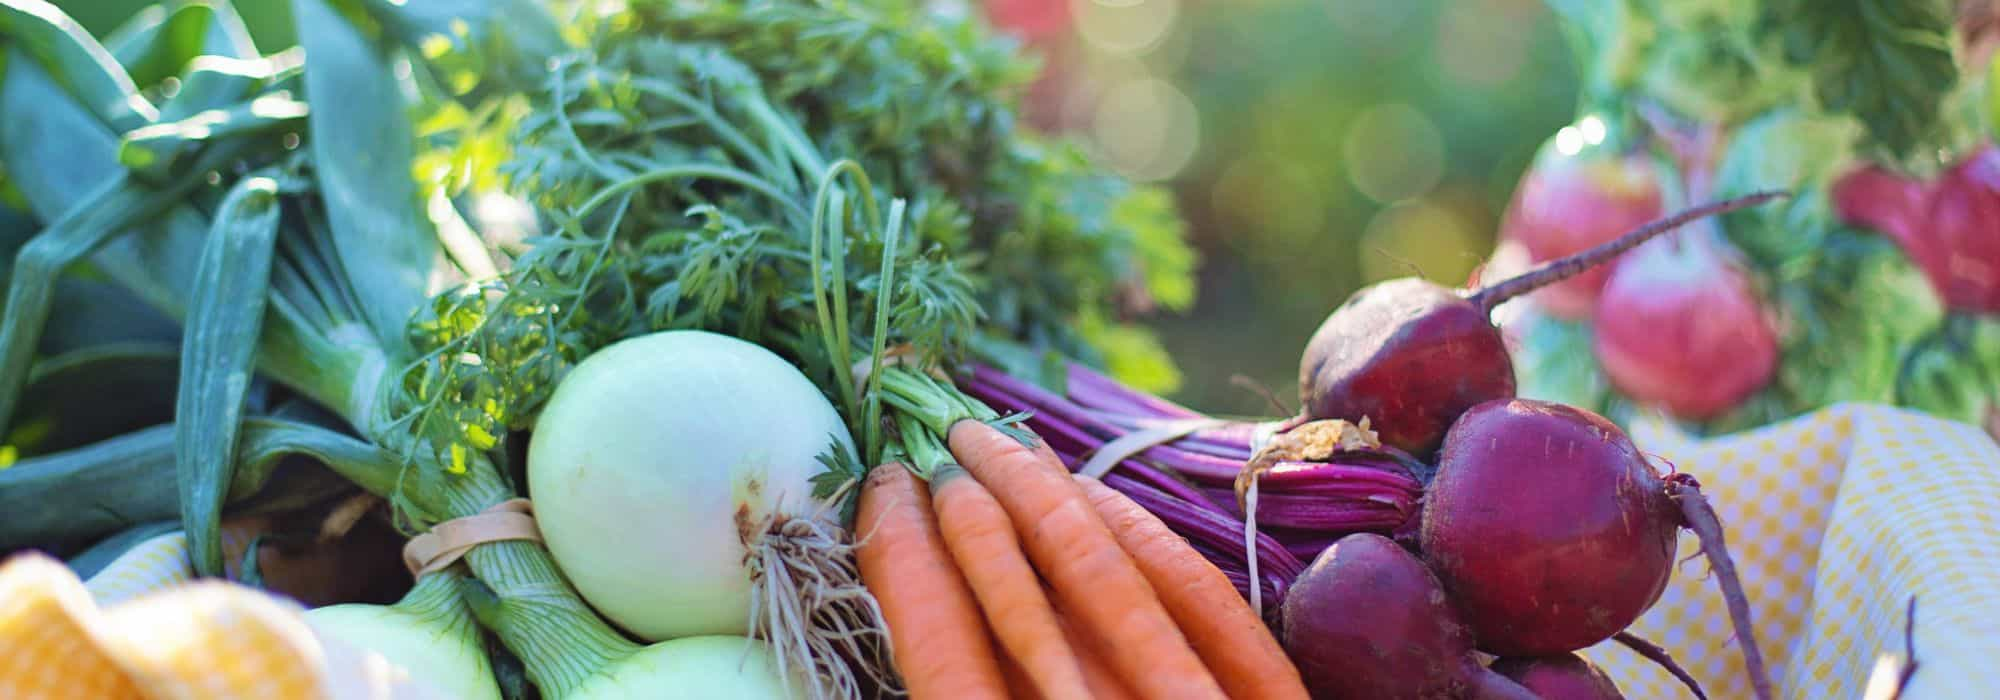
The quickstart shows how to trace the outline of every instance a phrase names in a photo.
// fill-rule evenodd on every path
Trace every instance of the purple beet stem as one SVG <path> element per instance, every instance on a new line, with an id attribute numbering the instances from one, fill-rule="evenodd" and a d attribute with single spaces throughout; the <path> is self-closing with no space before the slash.
<path id="1" fill-rule="evenodd" d="M 1227 572 L 1233 570 L 1247 581 L 1247 565 L 1241 545 L 1242 523 L 1205 507 L 1175 498 L 1128 477 L 1114 473 L 1106 476 L 1104 483 L 1133 499 L 1139 505 L 1159 517 L 1170 529 L 1187 538 L 1199 549 L 1205 550 L 1205 556 Z M 1273 538 L 1260 532 L 1256 540 L 1261 577 L 1268 580 L 1274 600 L 1281 599 L 1283 589 L 1303 571 L 1304 566 Z M 1246 586 L 1241 592 L 1248 595 Z"/>
<path id="2" fill-rule="evenodd" d="M 1097 398 L 1107 403 L 1117 402 L 1140 410 L 1137 414 L 1163 418 L 1201 418 L 1205 416 L 1193 410 L 1127 386 L 1109 377 L 1077 363 L 1069 363 L 1068 374 L 1071 396 L 1080 404 L 1091 406 L 1087 398 Z"/>
<path id="3" fill-rule="evenodd" d="M 975 398 L 995 405 L 1004 404 L 1012 410 L 1026 410 L 1060 420 L 1081 429 L 1101 442 L 1107 442 L 1124 432 L 1090 416 L 1081 408 L 1040 388 L 988 368 L 975 366 L 973 378 L 960 383 L 960 388 Z M 1243 462 L 1156 445 L 1140 454 L 1191 479 L 1220 483 L 1232 483 Z"/>
<path id="4" fill-rule="evenodd" d="M 1198 430 L 1176 439 L 1168 444 L 1179 449 L 1235 460 L 1247 460 L 1253 455 L 1247 428 L 1241 430 L 1224 429 Z M 1163 419 L 1139 418 L 1103 410 L 1086 408 L 1088 415 L 1115 428 L 1128 432 L 1146 429 L 1167 421 L 1184 419 Z"/>
<path id="5" fill-rule="evenodd" d="M 1258 558 L 1264 593 L 1276 601 L 1309 561 L 1343 535 L 1359 532 L 1393 532 L 1413 516 L 1423 489 L 1408 467 L 1389 455 L 1358 452 L 1333 455 L 1332 461 L 1281 463 L 1265 474 L 1259 508 Z M 1226 573 L 1242 595 L 1249 596 L 1247 564 L 1241 543 L 1243 523 L 1231 485 L 1250 455 L 1250 442 L 1256 424 L 1233 423 L 1221 428 L 1200 431 L 1139 453 L 1143 459 L 1123 459 L 1103 481 L 1153 513 Z M 972 376 L 961 378 L 960 389 L 998 409 L 1031 413 L 1024 425 L 1043 437 L 1071 471 L 1079 468 L 1093 451 L 1127 433 L 1158 421 L 1202 417 L 1186 409 L 1162 410 L 1123 387 L 1086 371 L 1071 374 L 1070 396 L 1060 396 L 990 368 L 975 366 Z M 1197 489 L 1175 477 L 1174 473 L 1212 483 Z"/>
<path id="6" fill-rule="evenodd" d="M 1791 195 L 1785 191 L 1761 191 L 1684 210 L 1666 218 L 1650 222 L 1613 240 L 1571 255 L 1546 262 L 1516 276 L 1486 286 L 1467 297 L 1473 304 L 1488 313 L 1507 300 L 1574 276 L 1603 263 L 1658 235 L 1699 219 L 1748 207 Z"/>
<path id="7" fill-rule="evenodd" d="M 1024 422 L 1048 443 L 1058 454 L 1077 457 L 1077 463 L 1069 466 L 1073 470 L 1080 466 L 1084 456 L 1104 443 L 1084 430 L 1053 414 L 1012 396 L 995 392 L 975 391 L 969 385 L 966 392 L 998 409 L 1012 411 L 1033 411 L 1033 415 Z M 1191 500 L 1203 500 L 1200 492 L 1151 466 L 1134 459 L 1119 461 L 1117 469 L 1130 470 L 1146 475 L 1147 480 L 1184 498 Z M 1178 466 L 1170 463 L 1169 467 Z"/>

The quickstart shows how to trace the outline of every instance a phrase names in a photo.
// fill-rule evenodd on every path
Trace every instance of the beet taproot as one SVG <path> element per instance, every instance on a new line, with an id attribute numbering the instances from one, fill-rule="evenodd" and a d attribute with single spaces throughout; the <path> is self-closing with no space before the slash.
<path id="1" fill-rule="evenodd" d="M 2000 313 L 2000 232 L 1994 223 L 2000 220 L 2000 146 L 1986 142 L 1928 181 L 1897 175 L 1878 166 L 1863 168 L 1842 176 L 1833 186 L 1834 207 L 1842 220 L 1876 229 L 1895 240 L 1908 256 L 1924 270 L 1939 296 L 1951 310 L 1975 313 Z"/>
<path id="2" fill-rule="evenodd" d="M 1489 668 L 1522 686 L 1544 700 L 1624 700 L 1624 696 L 1613 681 L 1598 667 L 1572 653 L 1541 657 L 1511 657 L 1497 659 Z"/>
<path id="3" fill-rule="evenodd" d="M 1751 627 L 1748 605 L 1714 513 L 1691 475 L 1660 473 L 1621 429 L 1599 414 L 1553 402 L 1503 398 L 1472 407 L 1452 425 L 1440 453 L 1437 473 L 1426 493 L 1420 537 L 1421 551 L 1473 634 L 1477 649 L 1500 656 L 1549 656 L 1579 650 L 1615 636 L 1659 600 L 1672 573 L 1680 528 L 1694 529 L 1722 589 L 1752 681 L 1761 698 L 1769 698 L 1769 683 Z"/>
<path id="4" fill-rule="evenodd" d="M 1706 420 L 1726 413 L 1769 384 L 1777 371 L 1780 355 L 1779 336 L 1747 274 L 1714 227 L 1705 227 L 1652 241 L 1634 251 L 1611 276 L 1598 301 L 1600 312 L 1593 323 L 1592 350 L 1613 386 L 1641 404 L 1660 407 L 1679 419 Z"/>
<path id="5" fill-rule="evenodd" d="M 1617 239 L 1567 257 L 1545 262 L 1522 274 L 1471 290 L 1456 290 L 1415 277 L 1389 280 L 1360 289 L 1328 316 L 1309 341 L 1302 356 L 1300 372 L 1301 409 L 1309 419 L 1372 420 L 1383 443 L 1424 459 L 1434 454 L 1448 428 L 1467 408 L 1489 400 L 1512 397 L 1516 388 L 1513 365 L 1491 313 L 1502 302 L 1598 266 L 1653 237 L 1694 220 L 1758 204 L 1788 194 L 1783 192 L 1761 192 L 1688 209 L 1627 233 Z"/>
<path id="6" fill-rule="evenodd" d="M 1322 552 L 1287 592 L 1282 609 L 1283 642 L 1315 699 L 1366 698 L 1532 700 L 1536 695 L 1481 665 L 1474 655 L 1470 635 L 1437 580 L 1422 561 L 1384 536 L 1363 533 L 1345 536 Z"/>

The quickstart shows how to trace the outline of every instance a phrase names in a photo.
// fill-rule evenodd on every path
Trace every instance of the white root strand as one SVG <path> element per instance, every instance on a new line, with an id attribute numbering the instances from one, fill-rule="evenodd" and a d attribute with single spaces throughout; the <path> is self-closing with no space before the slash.
<path id="1" fill-rule="evenodd" d="M 754 635 L 772 645 L 779 672 L 790 682 L 796 672 L 808 670 L 811 681 L 804 694 L 812 700 L 861 697 L 863 677 L 885 692 L 901 695 L 899 681 L 889 654 L 888 633 L 879 604 L 862 583 L 853 547 L 843 529 L 818 517 L 778 517 L 762 530 L 764 534 L 751 545 L 752 595 L 751 624 Z"/>

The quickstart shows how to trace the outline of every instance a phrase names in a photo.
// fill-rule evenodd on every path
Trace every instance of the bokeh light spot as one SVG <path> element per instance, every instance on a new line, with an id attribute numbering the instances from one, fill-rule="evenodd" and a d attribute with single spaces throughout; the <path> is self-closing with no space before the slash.
<path id="1" fill-rule="evenodd" d="M 1235 158 L 1221 171 L 1210 191 L 1212 206 L 1225 217 L 1230 226 L 1243 230 L 1221 233 L 1225 242 L 1240 249 L 1262 242 L 1273 243 L 1281 247 L 1304 245 L 1321 234 L 1325 225 L 1325 192 L 1318 179 L 1291 161 L 1253 155 Z"/>
<path id="2" fill-rule="evenodd" d="M 1376 213 L 1357 242 L 1360 269 L 1367 282 L 1421 274 L 1426 279 L 1446 285 L 1463 283 L 1479 259 L 1467 253 L 1481 245 L 1465 216 L 1449 207 L 1431 201 L 1419 199 L 1397 203 Z"/>
<path id="3" fill-rule="evenodd" d="M 1522 21 L 1520 7 L 1525 0 L 1466 0 L 1452 5 L 1450 10 L 1440 14 L 1436 44 L 1436 59 L 1444 75 L 1460 85 L 1487 90 L 1497 88 L 1519 77 L 1528 56 L 1531 23 Z"/>
<path id="4" fill-rule="evenodd" d="M 1555 146 L 1559 153 L 1568 156 L 1576 155 L 1582 150 L 1585 140 L 1582 130 L 1575 126 L 1565 126 L 1558 130 L 1554 140 Z"/>
<path id="5" fill-rule="evenodd" d="M 1136 180 L 1149 181 L 1168 178 L 1179 172 L 1194 157 L 1199 139 L 1199 118 L 1195 105 L 1184 93 L 1170 83 L 1154 78 L 1143 78 L 1120 83 L 1107 92 L 1097 107 L 1092 133 L 1094 143 L 1120 172 Z"/>
<path id="6" fill-rule="evenodd" d="M 1602 143 L 1607 135 L 1607 128 L 1605 122 L 1596 115 L 1589 115 L 1581 119 L 1578 123 L 1578 128 L 1585 143 L 1589 145 L 1597 145 Z"/>
<path id="7" fill-rule="evenodd" d="M 1445 155 L 1442 137 L 1432 120 L 1416 108 L 1400 103 L 1389 103 L 1370 108 L 1356 117 L 1347 131 L 1343 149 L 1345 163 L 1350 179 L 1358 190 L 1377 202 L 1386 203 L 1422 194 L 1434 187 L 1442 175 Z"/>
<path id="8" fill-rule="evenodd" d="M 1098 49 L 1118 53 L 1136 53 L 1152 49 L 1166 37 L 1179 14 L 1179 0 L 1071 0 L 1077 31 L 1087 43 Z"/>

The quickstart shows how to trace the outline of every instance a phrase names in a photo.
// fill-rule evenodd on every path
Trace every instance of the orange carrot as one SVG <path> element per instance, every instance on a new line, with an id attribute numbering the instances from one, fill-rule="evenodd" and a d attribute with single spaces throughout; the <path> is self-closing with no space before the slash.
<path id="1" fill-rule="evenodd" d="M 1000 661 L 1006 680 L 1007 688 L 1013 700 L 1042 700 L 1041 696 L 1035 689 L 1032 681 L 1027 676 L 1026 672 L 1008 655 L 1003 652 L 1000 656 Z"/>
<path id="2" fill-rule="evenodd" d="M 1005 700 L 1010 697 L 974 595 L 954 563 L 933 514 L 928 490 L 899 463 L 879 466 L 869 473 L 859 499 L 856 523 L 857 561 L 865 586 L 877 598 L 890 631 L 892 653 L 912 698 L 919 700 Z"/>
<path id="3" fill-rule="evenodd" d="M 1086 635 L 1079 629 L 1072 616 L 1058 607 L 1058 618 L 1066 638 L 1075 651 L 1087 685 L 1095 700 L 1137 700 L 1137 696 L 1124 686 L 1106 660 L 1101 641 Z M 1047 591 L 1048 595 L 1054 597 L 1053 591 Z"/>
<path id="4" fill-rule="evenodd" d="M 940 466 L 930 479 L 934 507 L 947 547 L 965 577 L 1003 649 L 1019 663 L 1042 697 L 1052 700 L 1091 699 L 1073 651 L 1063 637 L 1052 606 L 1040 587 L 1035 569 L 1029 563 L 1006 512 L 987 489 L 956 465 Z"/>
<path id="5" fill-rule="evenodd" d="M 1308 694 L 1297 669 L 1269 630 L 1223 573 L 1158 518 L 1121 493 L 1086 475 L 1073 476 L 1118 540 L 1121 547 L 1133 558 L 1208 669 L 1232 698 L 1283 699 L 1307 700 Z"/>
<path id="6" fill-rule="evenodd" d="M 1127 687 L 1146 698 L 1225 698 L 1220 686 L 1204 666 L 1134 562 L 1119 545 L 1106 524 L 1062 466 L 983 423 L 969 420 L 956 423 L 949 432 L 949 446 L 962 465 L 998 500 L 1023 540 L 1034 567 L 1049 583 L 1065 610 L 1072 611 L 1082 631 L 1102 641 L 1110 664 Z"/>

